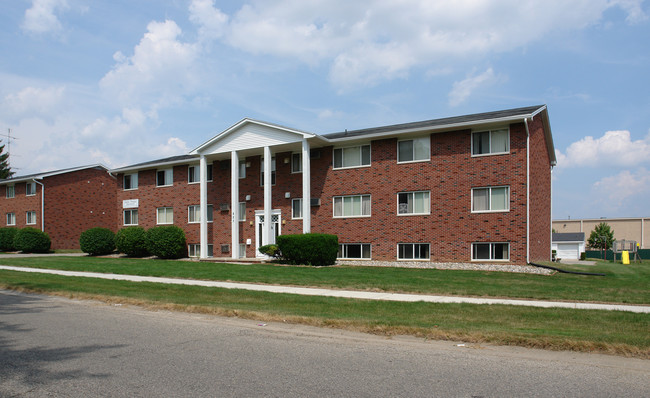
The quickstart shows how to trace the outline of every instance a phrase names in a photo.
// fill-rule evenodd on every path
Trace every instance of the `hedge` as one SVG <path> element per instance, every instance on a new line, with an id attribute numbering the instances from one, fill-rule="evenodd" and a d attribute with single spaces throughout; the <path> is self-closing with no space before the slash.
<path id="1" fill-rule="evenodd" d="M 86 253 L 92 256 L 97 255 L 104 255 L 113 253 L 115 249 L 115 234 L 110 229 L 98 227 L 94 227 L 82 232 L 79 241 L 81 250 Z"/>
<path id="2" fill-rule="evenodd" d="M 338 251 L 338 237 L 335 235 L 310 233 L 308 234 L 284 235 L 277 236 L 276 242 L 284 260 L 289 264 L 323 266 L 335 264 Z"/>
<path id="3" fill-rule="evenodd" d="M 16 249 L 14 243 L 15 236 L 18 231 L 18 229 L 14 227 L 4 227 L 0 229 L 0 251 L 6 252 L 7 251 L 15 251 Z"/>
<path id="4" fill-rule="evenodd" d="M 586 259 L 601 259 L 602 254 L 600 250 L 588 250 L 584 253 L 586 254 Z M 638 252 L 639 256 L 643 259 L 650 259 L 650 249 L 639 249 Z M 612 261 L 613 259 L 613 251 L 610 249 L 605 252 L 605 259 Z M 618 253 L 616 257 L 619 262 L 621 259 L 621 253 Z M 630 253 L 630 260 L 633 260 L 633 255 L 634 254 Z"/>
<path id="5" fill-rule="evenodd" d="M 143 257 L 149 255 L 149 251 L 147 249 L 146 232 L 143 227 L 135 226 L 131 226 L 119 230 L 116 235 L 115 242 L 117 251 L 131 257 Z"/>
<path id="6" fill-rule="evenodd" d="M 157 226 L 146 231 L 146 239 L 147 249 L 151 254 L 164 259 L 172 259 L 176 258 L 187 257 L 187 250 L 185 233 L 180 227 L 172 225 L 167 226 Z"/>
<path id="7" fill-rule="evenodd" d="M 51 246 L 51 241 L 48 234 L 33 227 L 26 227 L 17 231 L 14 240 L 14 245 L 17 250 L 27 253 L 43 253 L 48 252 Z"/>

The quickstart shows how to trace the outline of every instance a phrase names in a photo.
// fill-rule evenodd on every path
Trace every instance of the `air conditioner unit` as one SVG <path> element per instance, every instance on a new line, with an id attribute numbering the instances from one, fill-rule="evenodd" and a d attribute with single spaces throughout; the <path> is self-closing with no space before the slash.
<path id="1" fill-rule="evenodd" d="M 321 150 L 319 149 L 315 149 L 310 151 L 310 159 L 320 159 L 321 155 Z"/>
<path id="2" fill-rule="evenodd" d="M 220 204 L 220 211 L 226 211 L 230 210 L 230 207 L 228 203 L 222 203 L 224 204 Z"/>
<path id="3" fill-rule="evenodd" d="M 320 198 L 311 198 L 310 203 L 310 204 L 312 207 L 319 206 L 321 205 L 321 201 Z"/>
<path id="4" fill-rule="evenodd" d="M 228 244 L 222 244 L 221 247 L 221 252 L 224 253 L 229 253 L 230 251 L 230 245 Z"/>

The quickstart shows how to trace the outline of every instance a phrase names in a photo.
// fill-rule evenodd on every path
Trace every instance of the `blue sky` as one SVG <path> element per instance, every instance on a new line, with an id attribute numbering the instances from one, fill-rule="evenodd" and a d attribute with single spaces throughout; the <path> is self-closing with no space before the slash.
<path id="1" fill-rule="evenodd" d="M 547 103 L 559 162 L 553 173 L 553 218 L 650 216 L 650 4 L 643 0 L 445 1 L 390 0 L 355 2 L 347 0 L 220 1 L 202 0 L 0 0 L 0 127 L 5 135 L 9 127 L 16 139 L 11 146 L 12 166 L 18 175 L 96 163 L 113 167 L 185 153 L 246 116 L 319 134 Z"/>

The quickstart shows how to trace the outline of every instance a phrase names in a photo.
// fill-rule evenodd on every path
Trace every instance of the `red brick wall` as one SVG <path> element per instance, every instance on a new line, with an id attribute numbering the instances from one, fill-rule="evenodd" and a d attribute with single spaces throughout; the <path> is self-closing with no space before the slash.
<path id="1" fill-rule="evenodd" d="M 550 261 L 551 239 L 551 183 L 550 160 L 547 148 L 542 115 L 541 114 L 528 122 L 530 135 L 530 261 Z"/>
<path id="2" fill-rule="evenodd" d="M 15 198 L 6 198 L 6 185 L 0 186 L 0 217 L 0 227 L 6 227 L 6 213 L 15 213 L 16 223 L 15 227 L 20 228 L 28 226 L 41 229 L 41 186 L 36 183 L 36 195 L 30 196 L 26 196 L 26 182 L 20 182 L 15 184 Z M 36 211 L 36 225 L 26 225 L 26 211 Z"/>

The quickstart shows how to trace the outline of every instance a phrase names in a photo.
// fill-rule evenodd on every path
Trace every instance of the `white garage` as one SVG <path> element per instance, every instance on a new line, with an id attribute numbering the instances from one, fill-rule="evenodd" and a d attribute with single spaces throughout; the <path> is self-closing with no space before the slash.
<path id="1" fill-rule="evenodd" d="M 580 259 L 580 253 L 584 252 L 585 248 L 585 241 L 584 243 L 585 233 L 552 233 L 552 250 L 556 250 L 557 258 L 564 259 Z"/>

